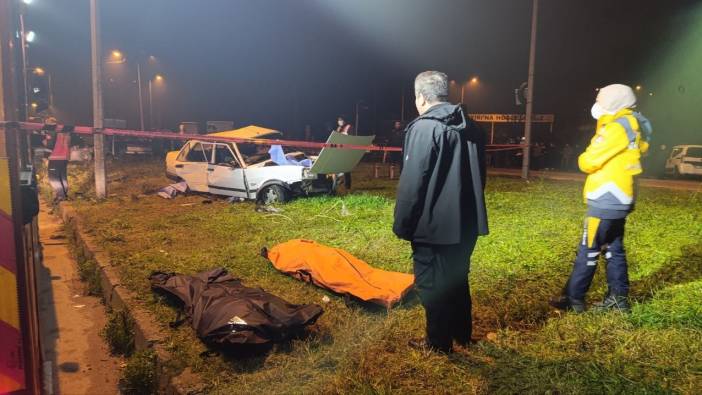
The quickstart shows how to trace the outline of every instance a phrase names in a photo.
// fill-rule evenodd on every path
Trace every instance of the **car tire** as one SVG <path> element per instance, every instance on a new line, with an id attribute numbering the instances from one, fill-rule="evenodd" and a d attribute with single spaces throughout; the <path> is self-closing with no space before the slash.
<path id="1" fill-rule="evenodd" d="M 288 201 L 289 197 L 288 191 L 283 187 L 276 184 L 265 186 L 259 193 L 258 196 L 258 203 L 265 205 L 280 203 L 284 203 Z"/>
<path id="2" fill-rule="evenodd" d="M 680 173 L 678 165 L 673 168 L 673 176 L 672 174 L 673 179 L 674 179 L 678 180 L 682 178 L 682 174 Z"/>

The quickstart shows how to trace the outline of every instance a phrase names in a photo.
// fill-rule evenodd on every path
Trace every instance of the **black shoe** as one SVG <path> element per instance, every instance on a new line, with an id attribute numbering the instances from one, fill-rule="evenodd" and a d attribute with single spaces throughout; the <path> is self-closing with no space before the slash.
<path id="1" fill-rule="evenodd" d="M 631 307 L 628 301 L 627 297 L 623 296 L 613 295 L 607 295 L 602 302 L 593 304 L 592 310 L 597 312 L 618 311 L 625 313 L 631 313 Z"/>
<path id="2" fill-rule="evenodd" d="M 451 347 L 439 347 L 434 345 L 430 343 L 425 339 L 412 339 L 408 341 L 408 345 L 412 348 L 419 351 L 424 352 L 433 352 L 445 354 L 448 354 L 452 352 Z"/>
<path id="3" fill-rule="evenodd" d="M 554 308 L 565 311 L 572 311 L 578 314 L 586 312 L 586 306 L 584 300 L 574 299 L 562 294 L 559 298 L 551 300 L 549 303 Z"/>
<path id="4" fill-rule="evenodd" d="M 477 341 L 470 338 L 470 337 L 468 338 L 454 338 L 455 343 L 460 346 L 464 348 L 466 348 L 477 343 Z"/>

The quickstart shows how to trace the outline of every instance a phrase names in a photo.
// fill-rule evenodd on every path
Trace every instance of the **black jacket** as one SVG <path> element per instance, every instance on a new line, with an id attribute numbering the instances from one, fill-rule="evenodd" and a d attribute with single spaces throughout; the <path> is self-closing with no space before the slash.
<path id="1" fill-rule="evenodd" d="M 484 135 L 481 128 L 467 117 L 460 106 L 440 102 L 408 125 L 403 150 L 403 167 L 398 186 L 393 231 L 400 238 L 418 243 L 441 244 L 458 244 L 468 235 L 487 234 L 487 219 L 483 196 L 483 189 L 485 180 Z"/>

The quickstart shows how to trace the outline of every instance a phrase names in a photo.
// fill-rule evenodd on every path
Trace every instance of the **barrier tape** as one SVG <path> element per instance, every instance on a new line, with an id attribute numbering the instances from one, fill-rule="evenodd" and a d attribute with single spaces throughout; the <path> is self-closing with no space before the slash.
<path id="1" fill-rule="evenodd" d="M 188 140 L 195 139 L 210 142 L 223 142 L 246 143 L 258 145 L 276 145 L 301 148 L 313 148 L 317 149 L 328 148 L 340 148 L 381 152 L 401 152 L 403 147 L 383 146 L 374 145 L 366 146 L 343 144 L 335 144 L 293 140 L 265 139 L 252 139 L 228 137 L 219 137 L 196 134 L 179 134 L 167 130 L 155 131 L 146 131 L 105 128 L 98 132 L 110 136 L 120 136 L 153 139 L 180 140 Z M 11 124 L 21 130 L 30 131 L 50 130 L 63 131 L 84 135 L 91 135 L 97 132 L 95 128 L 89 126 L 47 125 L 40 123 L 0 121 L 0 126 L 7 127 Z M 519 144 L 491 144 L 486 146 L 486 151 L 491 152 L 522 149 L 526 146 Z"/>

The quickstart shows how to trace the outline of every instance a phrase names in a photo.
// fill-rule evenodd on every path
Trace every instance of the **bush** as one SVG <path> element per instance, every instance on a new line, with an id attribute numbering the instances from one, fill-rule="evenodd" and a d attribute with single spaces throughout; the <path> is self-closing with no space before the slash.
<path id="1" fill-rule="evenodd" d="M 156 393 L 157 389 L 156 371 L 157 367 L 157 359 L 153 350 L 149 349 L 135 352 L 128 360 L 122 373 L 122 377 L 120 381 L 120 385 L 121 389 L 124 394 L 136 394 L 143 395 Z"/>
<path id="2" fill-rule="evenodd" d="M 103 334 L 110 348 L 110 352 L 115 355 L 119 355 L 130 356 L 134 351 L 134 322 L 129 313 L 123 310 L 111 312 L 108 317 L 108 321 L 103 331 Z"/>

